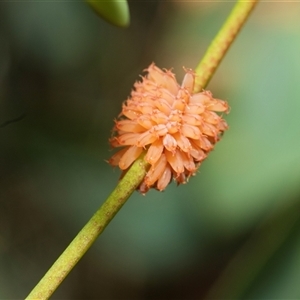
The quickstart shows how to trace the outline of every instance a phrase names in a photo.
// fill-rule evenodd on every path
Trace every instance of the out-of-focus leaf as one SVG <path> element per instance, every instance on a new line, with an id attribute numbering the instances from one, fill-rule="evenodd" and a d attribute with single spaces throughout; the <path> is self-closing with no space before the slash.
<path id="1" fill-rule="evenodd" d="M 126 0 L 121 1 L 113 0 L 108 1 L 90 0 L 86 0 L 87 3 L 93 8 L 95 12 L 108 22 L 114 25 L 122 27 L 126 27 L 129 25 L 130 21 L 130 16 L 129 11 L 128 4 Z"/>

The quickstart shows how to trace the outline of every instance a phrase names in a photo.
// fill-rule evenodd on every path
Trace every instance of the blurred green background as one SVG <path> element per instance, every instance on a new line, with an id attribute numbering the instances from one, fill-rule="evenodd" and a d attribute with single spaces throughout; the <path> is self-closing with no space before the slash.
<path id="1" fill-rule="evenodd" d="M 300 3 L 259 3 L 207 88 L 217 97 L 228 101 L 232 112 L 226 117 L 231 128 L 188 184 L 177 187 L 173 182 L 163 194 L 152 190 L 145 197 L 135 192 L 105 231 L 52 297 L 58 299 L 300 299 L 300 96 Z M 0 299 L 20 299 L 25 297 L 62 251 L 110 193 L 118 181 L 119 172 L 104 161 L 112 155 L 108 143 L 113 123 L 139 74 L 153 61 L 161 68 L 173 68 L 180 82 L 184 73 L 182 66 L 194 69 L 234 4 L 222 2 L 130 1 L 131 26 L 126 29 L 114 27 L 98 17 L 87 4 L 79 2 L 1 2 L 0 7 L 0 124 L 26 114 L 23 119 L 0 128 Z"/>

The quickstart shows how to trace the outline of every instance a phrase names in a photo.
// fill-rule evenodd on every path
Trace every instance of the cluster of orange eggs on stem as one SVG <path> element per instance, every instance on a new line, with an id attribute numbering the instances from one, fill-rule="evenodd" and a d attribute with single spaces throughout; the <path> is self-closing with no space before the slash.
<path id="1" fill-rule="evenodd" d="M 173 178 L 178 184 L 186 182 L 190 176 L 194 175 L 201 163 L 207 156 L 228 126 L 226 122 L 219 113 L 228 112 L 229 108 L 227 102 L 213 98 L 211 92 L 205 91 L 194 93 L 195 73 L 190 69 L 185 69 L 186 74 L 181 85 L 178 84 L 174 74 L 169 70 L 162 70 L 153 63 L 146 70 L 147 74 L 141 80 L 136 82 L 130 96 L 123 105 L 121 113 L 115 123 L 110 143 L 113 148 L 118 147 L 123 147 L 109 159 L 109 163 L 114 166 L 119 166 L 124 173 L 144 150 L 146 152 L 145 159 L 151 166 L 139 188 L 142 193 L 146 193 L 151 187 L 163 191 Z"/>

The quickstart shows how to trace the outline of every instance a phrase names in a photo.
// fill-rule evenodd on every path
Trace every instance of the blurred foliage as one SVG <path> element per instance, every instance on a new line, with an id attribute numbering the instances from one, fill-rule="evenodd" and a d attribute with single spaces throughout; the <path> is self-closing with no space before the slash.
<path id="1" fill-rule="evenodd" d="M 102 1 L 92 0 L 86 0 L 87 3 L 93 8 L 95 12 L 99 14 L 101 17 L 114 25 L 122 27 L 126 27 L 129 25 L 130 19 L 128 4 L 126 0 L 121 1 L 119 0 Z"/>
<path id="2" fill-rule="evenodd" d="M 210 289 L 219 289 L 220 298 L 263 299 L 295 299 L 300 297 L 299 239 L 300 121 L 298 116 L 300 87 L 298 80 L 300 74 L 299 3 L 260 3 L 234 43 L 208 87 L 216 97 L 228 100 L 232 109 L 227 119 L 231 128 L 188 185 L 176 187 L 173 183 L 163 194 L 152 190 L 144 198 L 136 192 L 54 295 L 54 299 L 203 299 Z M 105 161 L 111 154 L 107 141 L 115 118 L 142 70 L 154 60 L 159 67 L 174 68 L 179 82 L 184 74 L 182 67 L 195 67 L 232 7 L 234 3 L 172 2 L 138 2 L 130 1 L 131 25 L 127 30 L 113 27 L 97 17 L 88 6 L 80 2 L 2 2 L 0 12 L 0 124 L 26 113 L 25 118 L 0 129 L 0 173 L 0 299 L 22 298 L 27 294 L 112 190 L 118 179 L 119 171 L 111 169 Z M 228 289 L 224 295 L 218 284 L 225 275 Z M 238 267 L 227 269 L 239 257 Z"/>

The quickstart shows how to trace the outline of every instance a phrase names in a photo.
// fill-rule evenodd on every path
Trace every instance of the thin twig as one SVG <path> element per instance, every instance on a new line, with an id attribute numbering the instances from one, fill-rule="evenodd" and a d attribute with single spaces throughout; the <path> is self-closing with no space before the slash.
<path id="1" fill-rule="evenodd" d="M 258 0 L 247 1 L 243 0 L 239 0 L 236 4 L 222 27 L 217 35 L 210 45 L 203 58 L 195 70 L 197 75 L 195 85 L 194 92 L 198 92 L 205 88 L 208 83 L 215 72 L 217 68 L 220 64 L 226 53 L 232 43 L 253 9 L 258 2 Z"/>
<path id="2" fill-rule="evenodd" d="M 130 196 L 143 179 L 147 172 L 149 166 L 144 160 L 142 156 L 135 162 L 117 186 L 110 196 L 104 203 L 96 213 L 88 222 L 71 243 L 27 297 L 26 299 L 48 299 L 53 293 L 97 238 Z M 204 88 L 220 63 L 226 52 L 244 23 L 257 1 L 251 1 L 239 0 L 229 17 L 215 39 L 213 41 L 202 61 L 196 69 L 198 77 L 196 83 L 196 92 Z"/>
<path id="3" fill-rule="evenodd" d="M 136 189 L 146 174 L 149 166 L 144 159 L 144 153 L 132 166 L 126 174 L 121 180 L 108 198 L 94 215 L 82 229 L 70 244 L 52 266 L 44 276 L 27 297 L 26 299 L 48 299 L 53 293 L 73 268 L 86 252 L 124 204 L 129 197 Z"/>

